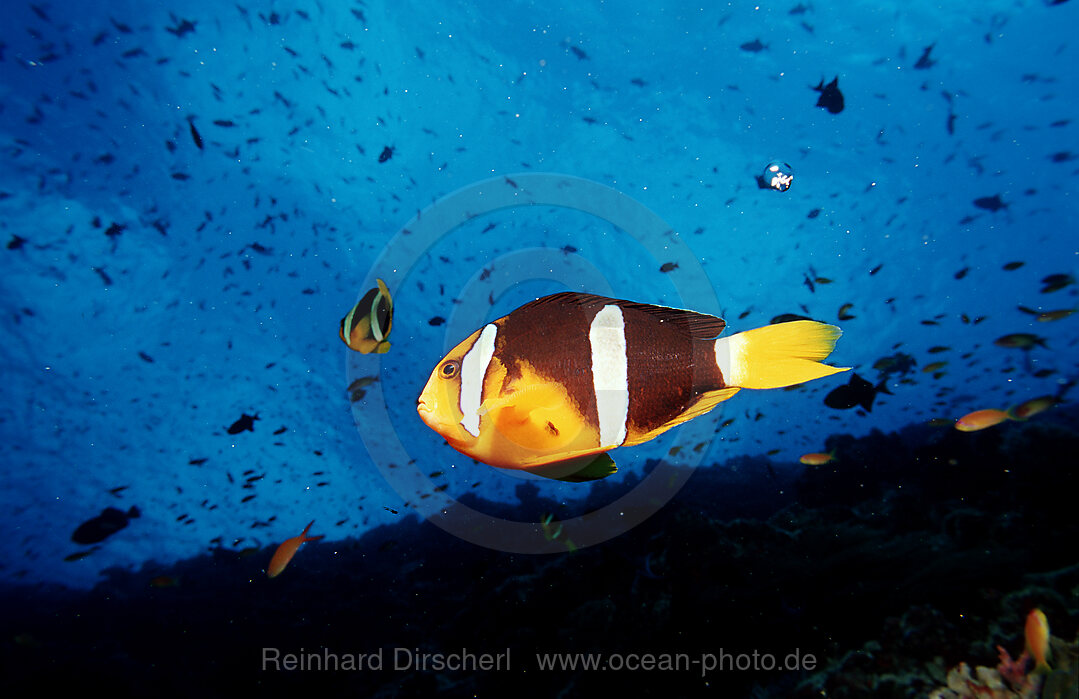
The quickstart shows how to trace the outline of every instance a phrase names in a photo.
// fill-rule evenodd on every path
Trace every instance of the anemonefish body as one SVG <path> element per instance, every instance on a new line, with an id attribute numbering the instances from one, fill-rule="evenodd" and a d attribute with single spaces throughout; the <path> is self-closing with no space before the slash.
<path id="1" fill-rule="evenodd" d="M 481 328 L 455 347 L 433 370 L 416 406 L 422 420 L 458 451 L 495 467 L 523 470 L 558 480 L 582 481 L 605 477 L 616 470 L 606 452 L 617 447 L 639 445 L 683 422 L 702 415 L 743 388 L 763 389 L 789 386 L 846 370 L 822 364 L 842 332 L 834 326 L 807 320 L 776 324 L 718 339 L 726 324 L 721 318 L 694 312 L 566 291 L 539 299 Z"/>
<path id="2" fill-rule="evenodd" d="M 369 290 L 353 308 L 341 321 L 340 336 L 343 342 L 350 348 L 361 353 L 386 353 L 391 345 L 386 339 L 390 333 L 392 325 L 393 305 L 389 290 L 382 280 L 377 279 L 378 288 Z"/>
<path id="3" fill-rule="evenodd" d="M 267 568 L 267 573 L 268 577 L 273 578 L 279 575 L 286 567 L 300 547 L 304 542 L 321 540 L 324 535 L 310 537 L 306 535 L 315 521 L 311 521 L 299 536 L 293 537 L 286 540 L 277 548 Z"/>

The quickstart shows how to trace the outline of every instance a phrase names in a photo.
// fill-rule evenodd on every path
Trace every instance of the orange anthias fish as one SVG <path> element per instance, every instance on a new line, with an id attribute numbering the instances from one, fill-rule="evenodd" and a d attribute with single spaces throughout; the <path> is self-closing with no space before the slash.
<path id="1" fill-rule="evenodd" d="M 835 460 L 835 453 L 834 451 L 826 453 L 809 453 L 805 454 L 800 457 L 800 463 L 807 465 L 823 465 L 831 462 Z"/>
<path id="2" fill-rule="evenodd" d="M 1047 618 L 1040 609 L 1035 608 L 1028 615 L 1025 626 L 1025 637 L 1027 649 L 1036 662 L 1036 666 L 1033 672 L 1040 673 L 1052 671 L 1047 662 L 1049 651 L 1049 628 Z"/>
<path id="3" fill-rule="evenodd" d="M 303 531 L 299 536 L 293 537 L 286 540 L 278 547 L 271 560 L 267 568 L 267 573 L 268 577 L 273 578 L 279 575 L 286 567 L 302 544 L 308 541 L 315 541 L 323 539 L 325 535 L 320 535 L 308 538 L 307 534 L 314 522 L 313 520 Z"/>
<path id="4" fill-rule="evenodd" d="M 1010 417 L 1007 412 L 995 409 L 987 409 L 972 412 L 958 419 L 955 425 L 956 429 L 965 432 L 972 432 L 988 428 L 1010 419 Z"/>
<path id="5" fill-rule="evenodd" d="M 1025 420 L 1052 407 L 1061 401 L 1055 396 L 1047 395 L 1028 400 L 1014 407 L 1009 410 L 1010 417 L 1015 420 Z"/>

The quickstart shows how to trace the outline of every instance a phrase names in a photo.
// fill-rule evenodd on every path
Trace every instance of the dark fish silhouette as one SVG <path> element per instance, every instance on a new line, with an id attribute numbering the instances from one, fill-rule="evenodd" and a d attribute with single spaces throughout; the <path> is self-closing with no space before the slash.
<path id="1" fill-rule="evenodd" d="M 816 106 L 824 108 L 832 114 L 837 114 L 843 111 L 845 104 L 844 98 L 838 87 L 838 75 L 829 84 L 825 85 L 822 78 L 818 86 L 811 88 L 820 93 Z"/>
<path id="2" fill-rule="evenodd" d="M 993 212 L 997 211 L 1008 206 L 1007 204 L 1003 202 L 999 194 L 988 197 L 982 197 L 974 200 L 973 203 L 976 207 Z"/>
<path id="3" fill-rule="evenodd" d="M 770 324 L 776 324 L 801 320 L 813 320 L 807 316 L 791 313 L 786 313 L 774 317 L 770 320 Z"/>
<path id="4" fill-rule="evenodd" d="M 90 555 L 100 549 L 100 546 L 93 546 L 92 548 L 74 553 L 64 557 L 64 561 L 69 562 L 74 562 L 82 559 Z"/>
<path id="5" fill-rule="evenodd" d="M 848 384 L 833 389 L 824 399 L 824 403 L 829 407 L 842 410 L 859 406 L 870 412 L 877 393 L 881 392 L 892 395 L 886 386 L 886 382 L 882 381 L 876 386 L 856 374 L 852 374 Z"/>
<path id="6" fill-rule="evenodd" d="M 758 38 L 751 42 L 743 43 L 740 47 L 740 49 L 747 52 L 756 53 L 767 49 L 769 47 L 763 44 Z"/>
<path id="7" fill-rule="evenodd" d="M 127 512 L 111 507 L 105 508 L 101 514 L 81 524 L 72 535 L 72 541 L 81 544 L 91 544 L 99 542 L 114 534 L 127 526 L 129 519 L 140 517 L 140 512 L 137 507 L 133 506 Z"/>
<path id="8" fill-rule="evenodd" d="M 888 378 L 894 374 L 897 374 L 902 377 L 913 371 L 917 364 L 916 359 L 911 355 L 901 352 L 897 352 L 896 354 L 880 358 L 873 364 L 873 368 L 879 372 L 879 376 L 882 380 Z"/>
<path id="9" fill-rule="evenodd" d="M 227 433 L 233 435 L 238 434 L 243 431 L 253 431 L 253 421 L 259 419 L 257 413 L 252 416 L 245 413 L 227 429 Z"/>
<path id="10" fill-rule="evenodd" d="M 927 69 L 935 65 L 937 61 L 931 59 L 930 54 L 935 45 L 936 44 L 931 44 L 925 48 L 921 56 L 915 64 L 914 69 Z"/>
<path id="11" fill-rule="evenodd" d="M 383 163 L 389 160 L 393 155 L 395 149 L 389 146 L 385 146 L 383 150 L 380 154 L 378 158 L 378 162 Z"/>
<path id="12" fill-rule="evenodd" d="M 1049 275 L 1042 279 L 1043 288 L 1040 291 L 1040 293 L 1051 293 L 1057 291 L 1075 283 L 1075 278 L 1070 274 L 1059 273 Z"/>
<path id="13" fill-rule="evenodd" d="M 166 31 L 173 34 L 178 38 L 184 36 L 185 34 L 194 32 L 197 22 L 191 22 L 190 20 L 184 19 L 180 20 L 174 15 L 170 13 L 171 20 L 177 25 L 174 27 L 166 27 Z"/>
<path id="14" fill-rule="evenodd" d="M 191 120 L 189 120 L 190 133 L 194 142 L 198 149 L 203 150 L 203 141 L 198 131 Z"/>

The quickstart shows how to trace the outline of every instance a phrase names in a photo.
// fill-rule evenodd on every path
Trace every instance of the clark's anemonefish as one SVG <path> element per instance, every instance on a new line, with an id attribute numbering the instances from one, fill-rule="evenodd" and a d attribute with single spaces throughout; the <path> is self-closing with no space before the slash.
<path id="1" fill-rule="evenodd" d="M 386 353 L 391 345 L 386 339 L 389 335 L 392 327 L 393 305 L 390 293 L 386 285 L 381 279 L 377 279 L 377 288 L 370 289 L 342 320 L 339 335 L 343 342 L 350 348 L 361 353 Z"/>
<path id="2" fill-rule="evenodd" d="M 620 446 L 636 446 L 689 419 L 702 415 L 743 388 L 764 389 L 794 385 L 847 370 L 822 364 L 842 332 L 835 326 L 808 320 L 780 323 L 716 339 L 726 326 L 721 318 L 694 312 L 566 291 L 533 301 L 474 332 L 437 364 L 419 398 L 417 408 L 421 419 L 458 451 L 495 467 L 523 470 L 558 480 L 581 481 L 602 478 L 617 470 L 605 452 Z"/>

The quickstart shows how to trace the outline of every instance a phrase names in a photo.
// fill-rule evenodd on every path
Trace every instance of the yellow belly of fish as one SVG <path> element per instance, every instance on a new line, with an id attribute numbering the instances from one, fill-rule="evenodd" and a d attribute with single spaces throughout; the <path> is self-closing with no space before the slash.
<path id="1" fill-rule="evenodd" d="M 489 465 L 503 468 L 522 469 L 556 462 L 605 451 L 618 445 L 600 446 L 598 430 L 587 422 L 574 402 L 570 399 L 562 385 L 532 376 L 515 381 L 497 398 L 486 401 L 481 409 L 481 435 L 469 454 Z"/>

